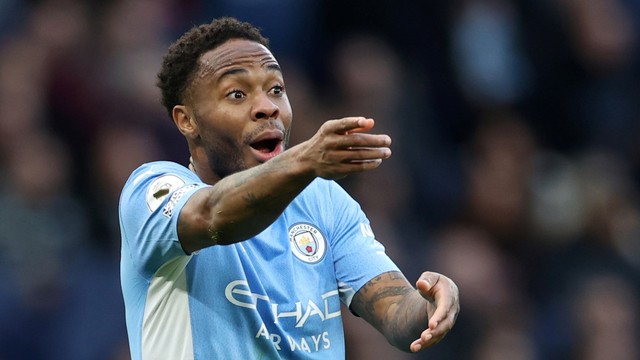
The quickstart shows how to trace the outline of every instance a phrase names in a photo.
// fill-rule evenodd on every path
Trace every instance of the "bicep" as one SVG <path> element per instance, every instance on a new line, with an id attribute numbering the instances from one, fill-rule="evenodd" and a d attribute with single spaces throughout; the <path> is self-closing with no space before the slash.
<path id="1" fill-rule="evenodd" d="M 195 192 L 187 201 L 180 212 L 177 228 L 178 236 L 181 245 L 186 253 L 192 253 L 203 248 L 214 245 L 217 237 L 211 232 L 211 209 L 208 203 L 210 188 L 204 188 Z"/>

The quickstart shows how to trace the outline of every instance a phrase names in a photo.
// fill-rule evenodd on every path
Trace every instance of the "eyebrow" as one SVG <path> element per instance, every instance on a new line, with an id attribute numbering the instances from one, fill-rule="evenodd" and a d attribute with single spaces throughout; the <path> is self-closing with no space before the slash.
<path id="1" fill-rule="evenodd" d="M 268 65 L 267 64 L 267 69 L 271 71 L 274 71 L 282 73 L 281 67 L 276 63 L 272 63 Z"/>
<path id="2" fill-rule="evenodd" d="M 218 83 L 222 81 L 225 77 L 234 75 L 239 74 L 245 74 L 249 71 L 244 68 L 232 68 L 223 72 L 217 80 Z M 266 69 L 273 72 L 278 72 L 282 73 L 281 67 L 277 63 L 267 64 Z"/>
<path id="3" fill-rule="evenodd" d="M 249 73 L 248 72 L 246 69 L 242 68 L 231 68 L 233 69 L 229 69 L 223 72 L 217 80 L 218 83 L 222 81 L 225 77 L 237 74 L 245 73 Z"/>

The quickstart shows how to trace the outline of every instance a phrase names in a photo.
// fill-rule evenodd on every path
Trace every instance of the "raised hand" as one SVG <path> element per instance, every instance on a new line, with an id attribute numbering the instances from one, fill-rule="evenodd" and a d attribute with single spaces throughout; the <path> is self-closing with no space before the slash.
<path id="1" fill-rule="evenodd" d="M 391 143 L 391 139 L 388 135 L 367 133 L 374 127 L 374 120 L 361 117 L 349 117 L 337 120 L 330 120 L 324 123 L 312 138 L 297 146 L 300 155 L 299 160 L 313 169 L 314 175 L 327 179 L 338 179 L 353 173 L 375 169 L 386 159 L 392 155 L 389 147 Z"/>

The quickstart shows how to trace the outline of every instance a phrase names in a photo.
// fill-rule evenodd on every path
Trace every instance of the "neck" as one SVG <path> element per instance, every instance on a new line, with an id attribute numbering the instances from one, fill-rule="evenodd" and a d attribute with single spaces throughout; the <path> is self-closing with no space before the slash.
<path id="1" fill-rule="evenodd" d="M 211 170 L 207 161 L 207 158 L 204 152 L 201 148 L 195 148 L 197 149 L 192 149 L 190 158 L 189 159 L 189 169 L 195 173 L 203 182 L 207 184 L 212 185 L 216 183 L 220 180 L 220 177 Z"/>

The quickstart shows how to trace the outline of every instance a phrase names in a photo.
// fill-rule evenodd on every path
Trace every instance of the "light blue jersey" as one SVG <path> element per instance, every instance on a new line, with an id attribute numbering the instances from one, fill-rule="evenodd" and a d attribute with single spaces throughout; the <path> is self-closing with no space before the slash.
<path id="1" fill-rule="evenodd" d="M 207 186 L 190 170 L 173 162 L 154 162 L 142 166 L 133 172 L 122 192 L 119 211 L 122 240 L 121 279 L 126 309 L 126 322 L 133 359 L 339 359 L 345 357 L 344 338 L 339 302 L 349 306 L 353 296 L 364 284 L 381 273 L 399 269 L 387 256 L 381 244 L 375 240 L 367 219 L 357 203 L 335 182 L 317 178 L 292 202 L 275 222 L 255 237 L 232 245 L 208 247 L 192 255 L 185 254 L 178 240 L 177 225 L 179 212 L 192 194 Z"/>

